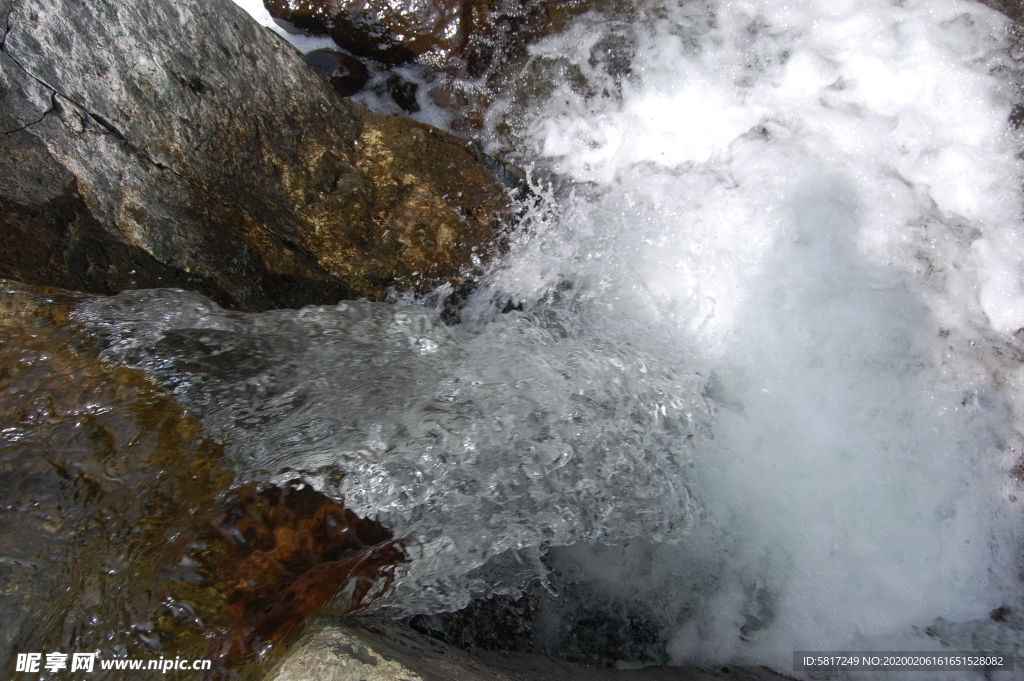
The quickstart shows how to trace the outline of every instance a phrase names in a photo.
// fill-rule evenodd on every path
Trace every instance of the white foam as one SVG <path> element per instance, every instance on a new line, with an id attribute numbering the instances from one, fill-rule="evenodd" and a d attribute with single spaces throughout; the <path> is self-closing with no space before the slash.
<path id="1" fill-rule="evenodd" d="M 376 112 L 394 115 L 409 115 L 390 96 L 387 84 L 387 78 L 395 73 L 405 80 L 419 85 L 415 96 L 420 110 L 410 115 L 415 120 L 442 128 L 447 127 L 452 118 L 451 112 L 437 105 L 429 95 L 429 89 L 436 77 L 435 72 L 429 68 L 415 64 L 393 67 L 383 70 L 376 68 L 371 64 L 368 68 L 371 76 L 363 90 L 353 95 L 352 99 Z M 296 29 L 290 30 L 273 18 L 261 0 L 232 0 L 258 23 L 279 35 L 304 54 L 323 49 L 338 51 L 339 47 L 330 36 L 313 35 Z"/>
<path id="2" fill-rule="evenodd" d="M 331 38 L 324 36 L 313 36 L 299 31 L 288 31 L 272 17 L 261 0 L 232 0 L 260 24 L 276 33 L 292 44 L 301 52 L 305 54 L 318 49 L 338 49 L 337 45 Z"/>
<path id="3" fill-rule="evenodd" d="M 687 541 L 650 547 L 651 570 L 631 582 L 630 552 L 615 566 L 608 551 L 553 550 L 551 561 L 572 563 L 607 596 L 628 593 L 665 623 L 674 662 L 752 662 L 789 669 L 792 650 L 939 646 L 920 632 L 938 618 L 963 623 L 984 619 L 993 607 L 1024 604 L 1017 568 L 1021 515 L 1008 470 L 1019 454 L 1024 386 L 1012 336 L 1024 323 L 1020 138 L 1008 125 L 1016 66 L 1009 56 L 1005 18 L 980 5 L 956 0 L 791 0 L 659 4 L 629 27 L 591 13 L 535 46 L 521 78 L 488 112 L 492 150 L 499 147 L 501 125 L 511 125 L 519 155 L 578 183 L 572 194 L 541 189 L 506 257 L 467 309 L 481 334 L 444 345 L 467 374 L 493 375 L 509 356 L 538 363 L 537 381 L 485 380 L 487 411 L 457 428 L 501 432 L 490 440 L 495 459 L 515 461 L 518 438 L 492 424 L 531 422 L 517 404 L 552 403 L 553 365 L 582 386 L 593 380 L 632 405 L 651 384 L 648 365 L 660 376 L 700 374 L 718 411 L 711 439 L 696 442 L 689 488 L 703 500 L 708 515 Z M 430 526 L 433 517 L 462 517 L 457 495 L 436 493 L 431 514 L 409 509 L 437 547 L 537 548 L 539 519 L 577 508 L 578 489 L 557 490 L 558 471 L 538 459 L 519 498 L 500 511 L 524 525 L 512 530 Z M 452 589 L 436 591 L 438 609 L 465 603 L 463 549 L 436 549 L 445 559 L 421 564 L 411 584 L 425 594 L 432 578 Z M 533 327 L 541 327 L 552 348 L 615 349 L 596 377 L 532 349 Z M 561 528 L 549 546 L 581 536 L 658 536 L 656 523 L 606 528 L 589 516 L 587 530 Z M 484 311 L 494 296 L 524 303 L 529 314 L 489 323 Z M 635 517 L 658 518 L 653 499 L 637 495 L 608 502 Z M 632 55 L 628 74 L 607 68 L 594 50 L 615 44 Z M 604 411 L 610 431 L 633 433 L 629 413 Z M 617 478 L 601 490 L 614 494 L 642 483 Z M 394 446 L 415 458 L 418 446 L 396 433 Z M 543 412 L 562 425 L 573 417 L 554 406 Z M 547 73 L 575 73 L 574 79 L 537 84 Z M 398 583 L 395 602 L 419 597 Z M 457 447 L 443 466 L 465 466 Z M 385 502 L 366 499 L 367 513 Z"/>
<path id="4" fill-rule="evenodd" d="M 693 363 L 718 376 L 714 396 L 721 406 L 714 440 L 698 449 L 696 489 L 708 505 L 711 517 L 690 546 L 658 552 L 664 576 L 646 597 L 650 606 L 683 618 L 670 646 L 676 662 L 745 660 L 788 668 L 794 649 L 841 649 L 857 645 L 934 644 L 912 634 L 938 617 L 961 621 L 983 618 L 996 606 L 1022 603 L 1016 564 L 1021 509 L 1008 498 L 1020 388 L 1017 365 L 977 350 L 974 340 L 1002 343 L 1024 323 L 1019 137 L 1008 128 L 1012 72 L 1003 17 L 978 4 L 952 1 L 749 2 L 720 3 L 703 12 L 686 3 L 664 9 L 664 19 L 634 24 L 632 76 L 618 84 L 593 61 L 590 50 L 606 27 L 593 15 L 535 47 L 533 60 L 567 59 L 606 97 L 585 95 L 562 83 L 540 107 L 519 110 L 514 99 L 497 104 L 493 117 L 515 113 L 519 148 L 591 189 L 559 202 L 546 229 L 532 229 L 493 280 L 494 288 L 528 304 L 565 278 L 578 284 L 577 307 L 589 331 L 643 345 L 687 348 Z M 715 587 L 683 587 L 716 572 Z M 583 572 L 603 570 L 578 557 Z"/>

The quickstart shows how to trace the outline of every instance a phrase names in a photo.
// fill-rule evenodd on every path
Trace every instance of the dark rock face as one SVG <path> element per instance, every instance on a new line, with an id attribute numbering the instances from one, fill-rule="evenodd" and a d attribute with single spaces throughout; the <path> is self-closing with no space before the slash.
<path id="1" fill-rule="evenodd" d="M 363 63 L 351 56 L 334 50 L 320 49 L 311 52 L 305 56 L 331 84 L 339 94 L 346 97 L 358 93 L 366 85 L 368 78 L 368 71 Z"/>
<path id="2" fill-rule="evenodd" d="M 386 23 L 386 19 L 365 6 L 365 2 L 346 0 L 265 0 L 265 5 L 273 17 L 287 21 L 297 28 L 320 35 L 328 35 L 341 47 L 356 55 L 389 64 L 398 64 L 412 62 L 418 54 L 402 42 Z"/>
<path id="3" fill-rule="evenodd" d="M 1024 6 L 1017 0 L 981 0 L 984 4 L 997 10 L 1019 23 L 1024 17 Z"/>
<path id="4" fill-rule="evenodd" d="M 418 88 L 418 84 L 407 81 L 397 74 L 392 74 L 388 79 L 386 85 L 392 99 L 400 108 L 409 113 L 414 113 L 421 110 L 416 97 Z"/>
<path id="5" fill-rule="evenodd" d="M 411 5 L 393 6 L 386 2 L 366 2 L 362 0 L 264 0 L 264 5 L 273 17 L 289 22 L 297 28 L 320 35 L 328 35 L 341 47 L 359 56 L 390 64 L 408 63 L 431 48 L 441 47 L 442 43 L 435 37 L 458 25 L 458 3 L 446 2 L 422 2 Z"/>
<path id="6" fill-rule="evenodd" d="M 341 99 L 295 49 L 255 23 L 229 0 L 142 0 L 128 4 L 105 0 L 83 4 L 0 0 L 0 11 L 8 27 L 0 55 L 0 276 L 100 293 L 159 285 L 196 290 L 229 307 L 248 310 L 298 306 L 363 296 L 382 300 L 389 287 L 429 289 L 444 282 L 460 283 L 473 253 L 486 257 L 509 205 L 504 188 L 457 139 L 423 125 L 390 120 Z M 407 135 L 393 143 L 382 131 Z"/>

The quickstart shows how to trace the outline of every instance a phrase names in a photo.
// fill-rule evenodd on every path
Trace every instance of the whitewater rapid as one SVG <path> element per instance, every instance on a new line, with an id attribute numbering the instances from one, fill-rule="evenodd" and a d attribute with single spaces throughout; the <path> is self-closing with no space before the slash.
<path id="1" fill-rule="evenodd" d="M 1020 135 L 1009 123 L 1019 77 L 1004 16 L 973 2 L 682 3 L 654 8 L 628 24 L 590 15 L 532 49 L 534 63 L 555 63 L 587 76 L 590 91 L 565 81 L 543 102 L 508 97 L 490 115 L 515 118 L 515 148 L 587 188 L 561 204 L 549 232 L 530 238 L 492 281 L 514 300 L 536 301 L 560 279 L 577 281 L 597 334 L 688 348 L 690 366 L 711 379 L 705 391 L 717 409 L 711 437 L 696 446 L 692 488 L 707 506 L 705 521 L 683 543 L 650 549 L 656 579 L 642 571 L 634 580 L 579 548 L 569 560 L 592 584 L 590 599 L 624 592 L 668 631 L 667 651 L 675 663 L 739 660 L 790 669 L 792 650 L 935 646 L 942 637 L 921 635 L 937 617 L 973 631 L 999 606 L 1019 607 L 1020 511 L 1009 472 L 1020 454 L 1020 353 L 1013 335 L 1023 324 Z M 610 34 L 629 56 L 629 74 L 617 73 L 599 58 Z"/>
<path id="2" fill-rule="evenodd" d="M 488 150 L 519 160 L 536 179 L 509 254 L 491 269 L 455 329 L 439 326 L 430 307 L 388 307 L 365 303 L 252 315 L 228 314 L 188 294 L 129 295 L 86 305 L 81 315 L 112 340 L 106 358 L 155 371 L 206 411 L 205 425 L 231 438 L 234 453 L 258 479 L 301 477 L 410 537 L 415 559 L 384 604 L 399 615 L 456 608 L 487 593 L 516 593 L 533 578 L 576 595 L 544 607 L 553 642 L 571 612 L 626 602 L 659 632 L 654 638 L 672 664 L 746 662 L 790 670 L 793 650 L 928 649 L 963 643 L 994 626 L 1003 645 L 1021 645 L 1020 483 L 1010 474 L 1021 453 L 1024 306 L 1020 134 L 1011 123 L 1022 75 L 1006 18 L 979 4 L 955 0 L 729 1 L 640 3 L 632 14 L 590 12 L 530 48 L 529 61 L 499 78 L 480 138 Z M 243 345 L 267 360 L 249 374 L 200 378 L 172 360 L 186 345 L 159 339 L 215 332 L 203 343 Z M 986 618 L 1000 606 L 1017 613 L 997 626 Z M 445 121 L 423 92 L 424 120 Z"/>

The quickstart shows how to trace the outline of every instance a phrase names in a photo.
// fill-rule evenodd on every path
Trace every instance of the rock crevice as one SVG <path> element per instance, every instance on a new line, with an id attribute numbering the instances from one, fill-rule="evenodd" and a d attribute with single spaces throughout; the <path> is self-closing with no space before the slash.
<path id="1" fill-rule="evenodd" d="M 4 2 L 0 2 L 0 8 L 3 12 L 5 17 L 4 26 L 4 34 L 2 39 L 0 39 L 0 50 L 3 50 L 7 37 L 11 30 L 10 18 L 13 12 L 13 0 L 7 0 Z"/>
<path id="2" fill-rule="evenodd" d="M 41 114 L 37 119 L 27 122 L 19 127 L 0 131 L 0 134 L 4 135 L 8 135 L 26 130 L 36 125 L 41 122 L 50 114 L 55 110 L 56 104 L 55 98 L 58 95 L 54 92 L 51 97 L 51 106 L 41 113 Z"/>
<path id="3" fill-rule="evenodd" d="M 52 86 L 28 70 L 12 55 L 3 47 L 6 43 L 6 38 L 12 29 L 10 18 L 13 14 L 13 8 L 8 15 L 7 31 L 5 34 L 3 43 L 0 43 L 0 51 L 4 52 L 7 58 L 27 76 L 49 92 L 50 104 L 48 108 L 40 114 L 39 118 L 13 130 L 3 131 L 3 135 L 25 130 L 43 121 L 47 115 L 58 110 L 58 96 L 79 110 L 78 115 L 80 119 L 82 112 L 108 133 L 127 145 L 130 149 L 140 157 L 150 162 L 160 170 L 174 170 L 152 159 L 141 149 L 130 142 L 122 132 L 102 116 L 89 110 L 86 105 L 73 99 Z"/>

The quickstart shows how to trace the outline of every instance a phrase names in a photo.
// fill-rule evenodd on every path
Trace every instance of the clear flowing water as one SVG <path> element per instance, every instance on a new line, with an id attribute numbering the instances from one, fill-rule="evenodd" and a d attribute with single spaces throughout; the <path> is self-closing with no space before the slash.
<path id="1" fill-rule="evenodd" d="M 443 327 L 430 307 L 355 303 L 252 315 L 227 313 L 196 296 L 177 292 L 132 293 L 87 303 L 76 313 L 107 340 L 106 360 L 147 368 L 203 413 L 204 428 L 231 436 L 231 454 L 246 477 L 259 480 L 303 479 L 411 539 L 413 559 L 382 606 L 397 614 L 457 609 L 477 595 L 516 593 L 537 577 L 557 593 L 538 627 L 557 628 L 558 617 L 615 602 L 641 613 L 670 663 L 751 662 L 790 670 L 793 649 L 905 649 L 1021 644 L 1020 447 L 1024 310 L 1020 135 L 1014 127 L 1020 72 L 1007 19 L 982 5 L 952 0 L 720 1 L 641 4 L 631 12 L 582 14 L 566 31 L 531 46 L 529 60 L 494 77 L 483 140 L 557 185 L 537 182 L 508 255 L 492 269 L 464 312 L 461 327 Z M 444 111 L 424 109 L 428 120 L 444 122 Z M 1003 606 L 1010 614 L 997 623 L 988 614 Z"/>

